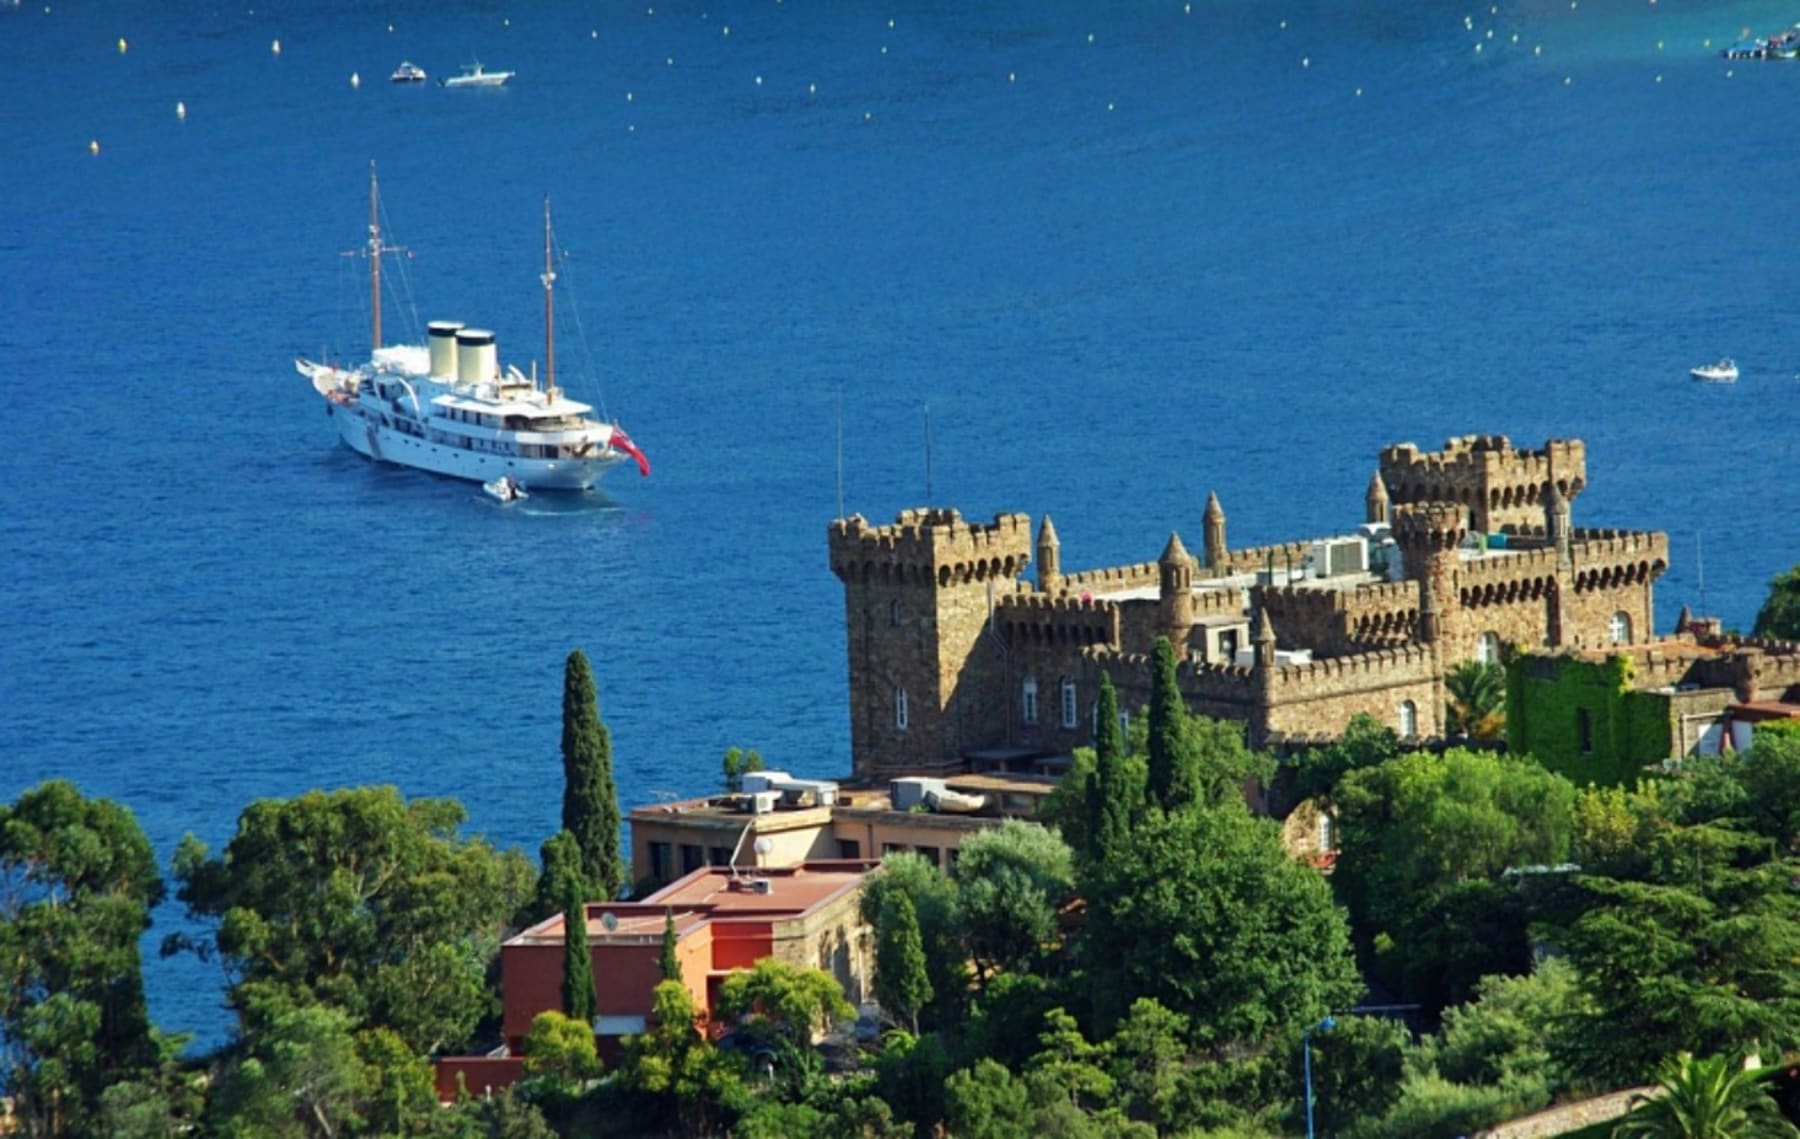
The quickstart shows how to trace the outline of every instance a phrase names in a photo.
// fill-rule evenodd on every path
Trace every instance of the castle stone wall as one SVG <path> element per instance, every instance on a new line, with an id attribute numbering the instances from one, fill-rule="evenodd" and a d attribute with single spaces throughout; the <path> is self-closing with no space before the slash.
<path id="1" fill-rule="evenodd" d="M 1472 435 L 1448 439 L 1440 452 L 1423 453 L 1412 443 L 1401 443 L 1381 450 L 1378 470 L 1393 505 L 1446 501 L 1464 506 L 1472 529 L 1490 533 L 1511 525 L 1543 525 L 1543 500 L 1552 484 L 1571 502 L 1586 486 L 1585 445 L 1579 440 L 1550 440 L 1541 450 L 1518 450 L 1504 435 Z"/>

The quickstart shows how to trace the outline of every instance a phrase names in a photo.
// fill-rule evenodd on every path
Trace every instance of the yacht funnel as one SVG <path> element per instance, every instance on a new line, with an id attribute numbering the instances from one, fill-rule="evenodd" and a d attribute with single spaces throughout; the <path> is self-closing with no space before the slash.
<path id="1" fill-rule="evenodd" d="M 478 384 L 498 379 L 497 349 L 494 332 L 463 328 L 455 333 L 457 352 L 457 377 L 459 382 L 465 384 Z"/>
<path id="2" fill-rule="evenodd" d="M 429 374 L 433 380 L 448 381 L 455 380 L 458 374 L 456 344 L 456 333 L 465 327 L 462 322 L 450 321 L 433 321 L 428 324 Z"/>

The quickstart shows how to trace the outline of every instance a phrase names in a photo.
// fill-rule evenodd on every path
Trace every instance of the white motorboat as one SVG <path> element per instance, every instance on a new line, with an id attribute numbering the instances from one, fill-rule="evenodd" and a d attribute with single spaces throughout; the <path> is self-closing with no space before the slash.
<path id="1" fill-rule="evenodd" d="M 502 503 L 510 503 L 530 497 L 525 487 L 509 475 L 504 475 L 497 479 L 483 483 L 483 490 L 491 497 Z"/>
<path id="2" fill-rule="evenodd" d="M 503 85 L 517 73 L 512 71 L 488 71 L 477 61 L 463 66 L 461 74 L 439 80 L 440 84 L 446 88 L 459 87 L 495 87 Z"/>
<path id="3" fill-rule="evenodd" d="M 391 83 L 409 83 L 422 82 L 427 79 L 427 74 L 424 69 L 409 61 L 403 61 L 390 76 Z"/>
<path id="4" fill-rule="evenodd" d="M 1730 383 L 1738 380 L 1739 372 L 1732 358 L 1725 358 L 1716 363 L 1699 366 L 1690 370 L 1691 377 L 1697 381 L 1716 383 Z"/>
<path id="5" fill-rule="evenodd" d="M 343 443 L 366 457 L 483 483 L 506 477 L 519 489 L 587 490 L 612 466 L 629 457 L 646 477 L 650 462 L 620 426 L 594 417 L 591 405 L 568 398 L 556 382 L 554 327 L 554 281 L 549 203 L 545 204 L 545 373 L 543 383 L 512 366 L 500 370 L 495 334 L 451 321 L 431 321 L 427 345 L 381 346 L 380 267 L 383 255 L 397 251 L 382 239 L 376 173 L 371 163 L 369 241 L 374 351 L 368 364 L 347 368 L 297 357 L 296 368 L 323 397 Z"/>

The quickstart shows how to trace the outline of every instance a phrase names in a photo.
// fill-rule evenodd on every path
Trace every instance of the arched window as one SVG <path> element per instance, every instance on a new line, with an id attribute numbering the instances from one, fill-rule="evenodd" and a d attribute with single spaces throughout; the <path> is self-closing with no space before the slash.
<path id="1" fill-rule="evenodd" d="M 890 601 L 889 614 L 890 625 L 896 627 L 900 626 L 902 622 L 901 615 L 902 613 L 900 601 L 897 599 Z"/>
<path id="2" fill-rule="evenodd" d="M 1038 709 L 1038 688 L 1035 677 L 1027 677 L 1023 683 L 1021 698 L 1022 719 L 1024 723 L 1034 725 L 1038 723 L 1039 714 Z"/>
<path id="3" fill-rule="evenodd" d="M 1609 633 L 1610 643 L 1616 645 L 1630 644 L 1632 640 L 1631 620 L 1627 613 L 1620 611 L 1614 613 L 1609 622 Z"/>
<path id="4" fill-rule="evenodd" d="M 1062 677 L 1060 686 L 1061 724 L 1062 728 L 1076 728 L 1079 722 L 1079 714 L 1076 685 L 1072 677 Z"/>
<path id="5" fill-rule="evenodd" d="M 905 731 L 908 727 L 908 711 L 907 694 L 904 688 L 895 688 L 894 693 L 894 710 L 896 730 Z"/>
<path id="6" fill-rule="evenodd" d="M 1501 658 L 1501 642 L 1498 634 L 1492 631 L 1482 633 L 1478 641 L 1476 659 L 1480 662 L 1486 664 L 1498 663 Z"/>
<path id="7" fill-rule="evenodd" d="M 1399 736 L 1404 739 L 1411 739 L 1416 737 L 1418 732 L 1417 715 L 1417 707 L 1413 701 L 1403 701 L 1399 709 Z"/>

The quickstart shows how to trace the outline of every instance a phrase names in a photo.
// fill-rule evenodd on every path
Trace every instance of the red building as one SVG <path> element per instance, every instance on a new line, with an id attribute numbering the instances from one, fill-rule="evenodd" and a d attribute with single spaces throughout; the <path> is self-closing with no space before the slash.
<path id="1" fill-rule="evenodd" d="M 653 989 L 662 979 L 659 965 L 667 916 L 673 916 L 682 976 L 702 1017 L 711 1015 L 723 977 L 772 956 L 797 966 L 821 968 L 836 977 L 853 1004 L 866 999 L 873 966 L 871 935 L 857 914 L 864 879 L 880 864 L 871 860 L 832 860 L 747 872 L 728 867 L 706 867 L 689 874 L 641 901 L 586 904 L 584 920 L 596 992 L 595 1034 L 603 1057 L 616 1058 L 623 1037 L 643 1032 L 652 1009 Z M 510 1085 L 522 1075 L 522 1044 L 537 1014 L 561 1008 L 566 915 L 558 914 L 510 938 L 501 947 L 502 1027 L 504 1046 L 488 1056 L 443 1059 L 436 1067 L 439 1095 L 454 1097 L 460 1080 L 472 1095 Z"/>

